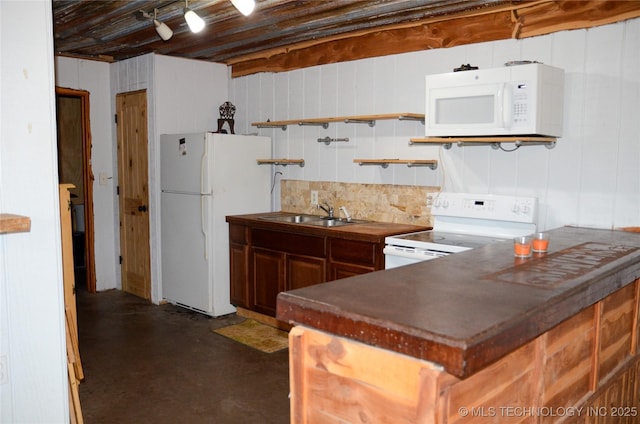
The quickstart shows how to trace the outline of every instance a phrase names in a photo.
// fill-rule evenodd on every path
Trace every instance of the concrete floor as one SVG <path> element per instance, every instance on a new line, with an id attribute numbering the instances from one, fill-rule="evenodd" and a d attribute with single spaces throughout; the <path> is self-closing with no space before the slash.
<path id="1" fill-rule="evenodd" d="M 262 423 L 284 424 L 289 422 L 288 350 L 267 354 L 228 339 L 211 331 L 244 320 L 234 314 L 219 318 L 212 318 L 171 305 L 156 306 L 136 297 L 117 290 L 91 294 L 79 290 L 77 296 L 80 352 L 85 378 L 79 387 L 81 404 L 84 420 L 86 424 L 205 423 L 233 424 Z"/>

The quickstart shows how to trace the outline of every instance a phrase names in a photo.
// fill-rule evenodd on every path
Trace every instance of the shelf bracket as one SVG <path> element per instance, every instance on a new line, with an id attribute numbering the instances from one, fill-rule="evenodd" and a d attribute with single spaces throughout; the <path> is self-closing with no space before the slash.
<path id="1" fill-rule="evenodd" d="M 468 143 L 463 141 L 459 141 L 455 143 L 460 147 L 471 146 L 490 146 L 494 149 L 499 149 L 500 147 L 500 143 L 498 142 L 488 142 L 484 143 L 476 142 L 470 142 Z"/>
<path id="2" fill-rule="evenodd" d="M 530 141 L 524 142 L 517 140 L 514 144 L 519 147 L 521 146 L 528 145 L 543 145 L 548 149 L 553 149 L 556 145 L 556 141 L 546 141 L 534 142 Z"/>
<path id="3" fill-rule="evenodd" d="M 359 162 L 357 163 L 361 166 L 370 165 L 378 166 L 378 165 L 385 169 L 388 168 L 389 164 L 388 162 L 378 161 L 374 162 Z"/>
<path id="4" fill-rule="evenodd" d="M 329 123 L 327 122 L 309 122 L 301 121 L 297 123 L 300 126 L 322 126 L 323 129 L 328 129 L 329 125 Z"/>
<path id="5" fill-rule="evenodd" d="M 426 164 L 420 163 L 415 163 L 409 162 L 408 164 L 407 162 L 407 167 L 411 168 L 412 167 L 428 166 L 431 170 L 435 170 L 437 167 L 437 163 L 430 163 Z"/>
<path id="6" fill-rule="evenodd" d="M 287 127 L 287 125 L 277 124 L 260 124 L 256 126 L 258 127 L 256 128 L 280 128 L 284 131 L 286 131 Z"/>
<path id="7" fill-rule="evenodd" d="M 319 138 L 318 137 L 317 142 L 322 142 L 326 145 L 330 145 L 331 142 L 348 142 L 349 140 L 349 138 L 331 138 L 327 136 L 328 137 L 323 138 Z"/>
<path id="8" fill-rule="evenodd" d="M 374 127 L 376 122 L 375 120 L 356 119 L 348 118 L 343 121 L 346 123 L 353 123 L 368 124 L 370 128 L 371 127 Z"/>
<path id="9" fill-rule="evenodd" d="M 425 120 L 426 119 L 420 117 L 405 115 L 401 115 L 397 118 L 402 121 L 404 120 L 409 121 L 418 121 L 422 123 L 424 126 Z"/>

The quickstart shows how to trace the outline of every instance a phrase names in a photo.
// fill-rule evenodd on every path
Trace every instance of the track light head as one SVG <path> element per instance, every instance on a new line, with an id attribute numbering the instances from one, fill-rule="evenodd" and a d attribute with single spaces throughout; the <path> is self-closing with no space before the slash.
<path id="1" fill-rule="evenodd" d="M 194 33 L 198 33 L 204 28 L 205 24 L 204 20 L 195 12 L 188 7 L 188 0 L 185 0 L 184 17 L 190 29 Z"/>
<path id="2" fill-rule="evenodd" d="M 243 15 L 248 16 L 252 13 L 255 7 L 255 0 L 231 0 L 232 4 L 236 7 L 236 9 L 242 13 Z"/>
<path id="3" fill-rule="evenodd" d="M 153 22 L 156 31 L 163 41 L 166 41 L 172 38 L 173 32 L 169 26 L 157 19 L 157 9 L 154 9 L 154 14 L 152 15 L 142 10 L 136 11 L 136 18 L 141 21 L 147 20 L 151 20 Z"/>
<path id="4" fill-rule="evenodd" d="M 157 9 L 154 9 L 154 14 L 153 21 L 156 31 L 163 41 L 167 41 L 168 40 L 173 36 L 173 32 L 166 24 L 162 22 L 157 19 Z"/>
<path id="5" fill-rule="evenodd" d="M 166 41 L 172 38 L 173 34 L 173 32 L 170 27 L 156 19 L 154 19 L 153 22 L 155 26 L 156 31 L 161 38 L 162 38 L 162 40 Z"/>

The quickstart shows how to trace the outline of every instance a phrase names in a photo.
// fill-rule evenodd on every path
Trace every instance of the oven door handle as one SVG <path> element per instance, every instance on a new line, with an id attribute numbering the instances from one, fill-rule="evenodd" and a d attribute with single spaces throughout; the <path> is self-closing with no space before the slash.
<path id="1" fill-rule="evenodd" d="M 412 259 L 421 260 L 421 261 L 433 259 L 440 257 L 449 255 L 450 253 L 434 250 L 425 249 L 421 249 L 417 248 L 410 252 L 404 251 L 400 249 L 396 249 L 387 245 L 383 250 L 384 255 L 394 256 Z M 431 252 L 426 254 L 422 252 Z"/>
<path id="2" fill-rule="evenodd" d="M 401 250 L 395 249 L 392 247 L 387 246 L 383 249 L 383 253 L 386 255 L 402 257 L 406 258 L 419 259 L 424 259 L 424 256 L 417 253 L 414 252 L 416 251 L 410 252 L 406 252 Z"/>

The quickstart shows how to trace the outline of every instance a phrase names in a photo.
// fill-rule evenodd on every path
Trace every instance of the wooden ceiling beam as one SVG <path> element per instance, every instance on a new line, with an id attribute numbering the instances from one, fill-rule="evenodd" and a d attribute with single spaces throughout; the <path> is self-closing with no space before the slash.
<path id="1" fill-rule="evenodd" d="M 260 52 L 226 61 L 232 68 L 232 78 L 262 72 L 281 72 L 313 66 L 429 49 L 449 47 L 512 38 L 520 39 L 559 31 L 592 27 L 640 17 L 640 1 L 563 1 L 542 0 L 530 2 L 515 2 L 511 5 L 451 19 L 435 21 L 431 20 L 384 28 L 309 42 L 299 43 L 286 47 Z"/>

